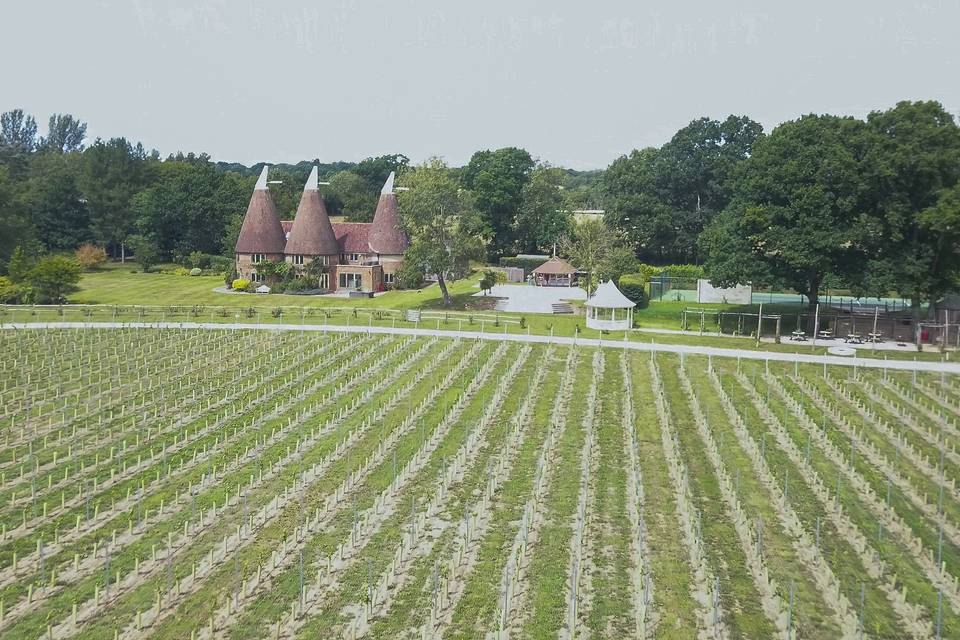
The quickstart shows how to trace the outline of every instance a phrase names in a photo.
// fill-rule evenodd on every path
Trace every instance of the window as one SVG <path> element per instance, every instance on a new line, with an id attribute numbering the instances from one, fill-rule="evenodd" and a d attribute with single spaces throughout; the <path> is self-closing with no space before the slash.
<path id="1" fill-rule="evenodd" d="M 251 262 L 255 264 L 263 262 L 266 260 L 265 254 L 260 253 L 256 253 L 251 255 Z"/>
<path id="2" fill-rule="evenodd" d="M 265 278 L 263 274 L 259 274 L 259 273 L 254 272 L 252 273 L 251 274 L 251 280 L 254 282 L 264 282 Z"/>
<path id="3" fill-rule="evenodd" d="M 304 264 L 304 256 L 299 254 L 297 255 L 293 255 L 293 264 L 296 265 L 300 266 Z"/>
<path id="4" fill-rule="evenodd" d="M 350 256 L 350 260 L 352 261 L 356 261 L 360 260 L 360 255 L 362 254 L 356 253 L 351 253 Z"/>
<path id="5" fill-rule="evenodd" d="M 339 273 L 339 287 L 346 289 L 359 289 L 362 281 L 361 274 L 351 273 Z"/>
<path id="6" fill-rule="evenodd" d="M 319 281 L 318 285 L 320 289 L 329 289 L 329 277 L 327 273 L 322 273 L 319 277 Z"/>
<path id="7" fill-rule="evenodd" d="M 326 266 L 328 265 L 328 256 L 324 255 L 314 258 L 315 261 L 319 261 L 320 264 Z"/>
<path id="8" fill-rule="evenodd" d="M 387 284 L 393 284 L 394 282 L 394 274 L 392 273 L 384 273 L 384 283 Z"/>

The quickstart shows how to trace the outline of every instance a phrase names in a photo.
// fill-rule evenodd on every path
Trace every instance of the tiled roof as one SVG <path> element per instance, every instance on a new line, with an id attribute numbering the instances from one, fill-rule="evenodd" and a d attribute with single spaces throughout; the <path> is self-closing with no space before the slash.
<path id="1" fill-rule="evenodd" d="M 404 253 L 409 246 L 408 238 L 401 228 L 397 207 L 397 199 L 395 194 L 391 192 L 381 194 L 371 227 L 369 237 L 370 251 L 383 255 L 399 255 Z M 392 189 L 393 177 L 392 172 L 383 190 Z"/>
<path id="2" fill-rule="evenodd" d="M 332 226 L 342 253 L 357 253 L 366 254 L 370 252 L 369 241 L 368 241 L 371 225 L 370 223 L 344 222 L 342 223 L 333 223 Z"/>
<path id="3" fill-rule="evenodd" d="M 286 240 L 275 206 L 266 185 L 267 168 L 265 166 L 260 178 L 251 198 L 238 237 L 235 249 L 235 253 L 250 253 L 283 254 Z"/>
<path id="4" fill-rule="evenodd" d="M 316 167 L 314 167 L 311 177 L 304 190 L 291 228 L 287 235 L 285 253 L 289 255 L 335 255 L 340 253 L 338 243 L 334 233 L 322 198 L 316 186 Z"/>

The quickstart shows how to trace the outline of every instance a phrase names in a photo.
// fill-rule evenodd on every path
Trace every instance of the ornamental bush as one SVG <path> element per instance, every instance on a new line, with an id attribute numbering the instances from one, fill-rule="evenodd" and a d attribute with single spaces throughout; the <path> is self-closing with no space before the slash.
<path id="1" fill-rule="evenodd" d="M 190 269 L 189 274 L 191 276 L 199 276 L 202 274 L 202 270 L 199 268 L 194 268 Z"/>
<path id="2" fill-rule="evenodd" d="M 85 243 L 76 249 L 75 254 L 75 258 L 78 264 L 84 269 L 90 270 L 98 267 L 107 261 L 107 255 L 104 248 L 89 243 Z"/>
<path id="3" fill-rule="evenodd" d="M 242 291 L 246 290 L 250 284 L 250 281 L 244 278 L 237 278 L 231 283 L 231 288 L 235 290 Z"/>
<path id="4" fill-rule="evenodd" d="M 174 275 L 181 276 L 189 276 L 190 274 L 190 269 L 189 269 L 182 267 L 178 267 L 174 269 Z"/>

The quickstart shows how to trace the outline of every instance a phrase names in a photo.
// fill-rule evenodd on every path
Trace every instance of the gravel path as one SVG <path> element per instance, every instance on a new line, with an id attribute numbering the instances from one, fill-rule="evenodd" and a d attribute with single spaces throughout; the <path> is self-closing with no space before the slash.
<path id="1" fill-rule="evenodd" d="M 672 353 L 679 353 L 783 362 L 794 362 L 902 370 L 912 370 L 960 374 L 960 363 L 929 361 L 897 360 L 884 360 L 876 358 L 847 357 L 779 352 L 768 352 L 705 346 L 632 342 L 540 335 L 507 334 L 472 331 L 456 331 L 395 327 L 278 324 L 214 323 L 190 322 L 131 322 L 123 323 L 101 322 L 92 323 L 76 322 L 47 322 L 43 323 L 0 323 L 0 330 L 57 328 L 64 329 L 90 328 L 97 329 L 118 328 L 267 330 L 272 331 L 310 331 L 409 335 L 429 337 L 445 337 L 476 338 L 488 340 L 592 346 Z"/>

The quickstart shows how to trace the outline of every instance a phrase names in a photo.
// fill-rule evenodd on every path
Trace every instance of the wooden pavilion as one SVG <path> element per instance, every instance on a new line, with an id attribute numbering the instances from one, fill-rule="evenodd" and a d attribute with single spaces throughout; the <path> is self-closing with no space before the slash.
<path id="1" fill-rule="evenodd" d="M 543 264 L 533 270 L 534 282 L 537 286 L 559 286 L 570 287 L 575 285 L 577 270 L 566 261 L 556 256 L 553 256 Z"/>

